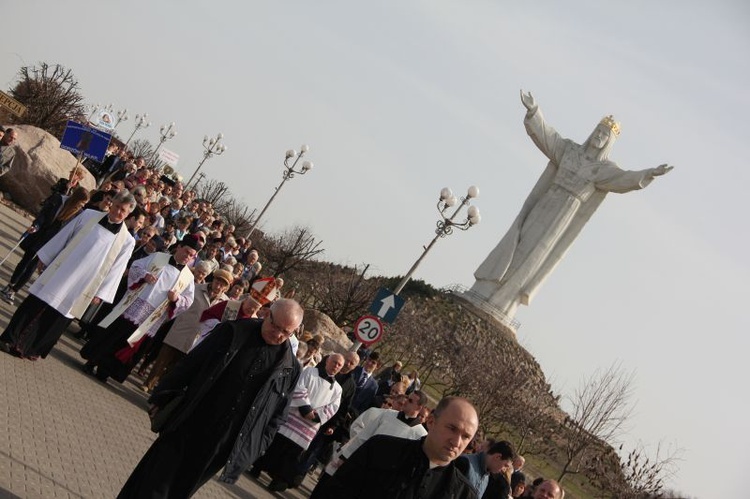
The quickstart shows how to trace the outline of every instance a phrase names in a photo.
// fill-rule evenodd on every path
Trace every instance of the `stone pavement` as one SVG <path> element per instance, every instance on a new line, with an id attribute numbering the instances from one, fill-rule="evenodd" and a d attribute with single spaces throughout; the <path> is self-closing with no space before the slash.
<path id="1" fill-rule="evenodd" d="M 140 380 L 133 376 L 122 385 L 112 381 L 105 385 L 80 371 L 82 362 L 77 352 L 83 344 L 68 331 L 47 359 L 34 362 L 19 359 L 0 352 L 0 498 L 114 498 L 136 464 L 155 438 L 149 427 L 146 397 L 138 388 Z M 314 482 L 308 477 L 299 489 L 279 494 L 270 493 L 246 475 L 234 485 L 227 485 L 211 480 L 196 494 L 195 498 L 270 498 L 275 497 L 298 498 L 308 497 Z M 0 260 L 9 252 L 31 220 L 0 203 Z M 0 269 L 0 284 L 4 286 L 21 254 L 19 249 Z M 4 328 L 16 307 L 0 300 L 0 327 Z M 260 482 L 267 485 L 268 479 L 264 473 Z"/>

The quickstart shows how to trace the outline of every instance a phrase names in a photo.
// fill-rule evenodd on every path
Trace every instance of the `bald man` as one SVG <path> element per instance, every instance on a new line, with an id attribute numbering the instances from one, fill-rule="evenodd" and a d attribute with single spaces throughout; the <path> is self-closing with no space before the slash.
<path id="1" fill-rule="evenodd" d="M 563 495 L 563 491 L 560 485 L 557 481 L 549 479 L 543 482 L 535 489 L 534 495 L 534 499 L 562 499 Z"/>
<path id="2" fill-rule="evenodd" d="M 356 388 L 356 380 L 353 375 L 355 367 L 359 366 L 360 358 L 356 352 L 345 352 L 344 357 L 344 365 L 340 372 L 336 375 L 336 379 L 342 388 L 341 402 L 338 411 L 331 419 L 321 426 L 317 434 L 301 457 L 296 478 L 291 485 L 298 485 L 298 480 L 301 484 L 300 476 L 302 477 L 315 466 L 319 460 L 324 466 L 330 458 L 334 441 L 345 442 L 348 437 L 348 431 L 351 420 L 347 417 Z"/>
<path id="3" fill-rule="evenodd" d="M 303 452 L 307 449 L 321 426 L 335 415 L 339 408 L 342 390 L 335 377 L 344 365 L 344 357 L 340 354 L 335 353 L 328 356 L 325 363 L 304 368 L 292 396 L 291 408 L 286 421 L 282 425 L 265 455 L 254 464 L 251 474 L 256 477 L 265 469 L 273 479 L 267 488 L 273 492 L 285 491 L 288 487 L 298 485 L 298 463 Z"/>
<path id="4" fill-rule="evenodd" d="M 378 498 L 405 499 L 414 497 L 473 499 L 477 497 L 476 493 L 462 474 L 455 468 L 454 461 L 472 440 L 479 424 L 476 410 L 468 400 L 458 397 L 447 397 L 442 399 L 427 421 L 428 435 L 418 441 L 382 435 L 374 436 L 357 449 L 329 479 L 315 488 L 310 499 L 340 499 L 356 497 L 362 499 Z"/>

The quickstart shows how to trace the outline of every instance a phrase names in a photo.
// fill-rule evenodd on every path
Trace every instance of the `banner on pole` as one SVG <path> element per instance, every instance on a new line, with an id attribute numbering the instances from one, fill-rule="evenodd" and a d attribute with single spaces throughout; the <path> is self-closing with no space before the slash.
<path id="1" fill-rule="evenodd" d="M 104 158 L 111 139 L 111 135 L 95 128 L 72 121 L 68 121 L 67 126 L 64 132 L 60 147 L 77 155 L 82 154 L 85 158 L 90 158 L 98 162 L 102 162 Z"/>

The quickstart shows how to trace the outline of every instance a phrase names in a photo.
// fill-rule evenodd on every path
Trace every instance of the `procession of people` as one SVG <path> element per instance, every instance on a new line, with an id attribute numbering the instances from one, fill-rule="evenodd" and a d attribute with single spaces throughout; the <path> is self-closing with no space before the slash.
<path id="1" fill-rule="evenodd" d="M 147 395 L 151 427 L 159 435 L 134 469 L 118 494 L 120 498 L 188 498 L 215 476 L 220 482 L 235 483 L 244 472 L 258 481 L 264 472 L 271 478 L 266 486 L 272 493 L 299 487 L 307 475 L 317 478 L 311 498 L 506 498 L 529 497 L 559 499 L 564 495 L 560 485 L 550 479 L 531 487 L 510 442 L 479 438 L 480 417 L 470 400 L 452 396 L 431 402 L 416 371 L 395 358 L 387 362 L 374 350 L 361 357 L 354 352 L 326 350 L 323 334 L 300 335 L 304 311 L 299 303 L 282 295 L 283 278 L 263 275 L 260 254 L 206 201 L 148 164 L 125 149 L 112 145 L 104 162 L 91 166 L 100 187 L 92 193 L 78 186 L 53 191 L 24 235 L 22 257 L 0 295 L 17 308 L 0 337 L 0 350 L 23 361 L 44 362 L 70 324 L 77 320 L 83 329 L 80 368 L 96 382 L 136 383 Z M 17 296 L 32 279 L 25 298 L 19 302 Z"/>

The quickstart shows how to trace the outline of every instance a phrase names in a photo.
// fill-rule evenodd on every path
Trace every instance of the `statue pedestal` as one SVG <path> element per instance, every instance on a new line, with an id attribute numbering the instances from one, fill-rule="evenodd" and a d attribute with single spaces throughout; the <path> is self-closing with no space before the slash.
<path id="1" fill-rule="evenodd" d="M 477 316 L 487 321 L 494 323 L 511 337 L 515 339 L 517 330 L 521 327 L 521 323 L 514 318 L 509 317 L 488 301 L 481 295 L 461 285 L 455 285 L 449 288 L 454 298 Z"/>

